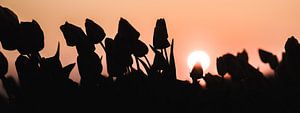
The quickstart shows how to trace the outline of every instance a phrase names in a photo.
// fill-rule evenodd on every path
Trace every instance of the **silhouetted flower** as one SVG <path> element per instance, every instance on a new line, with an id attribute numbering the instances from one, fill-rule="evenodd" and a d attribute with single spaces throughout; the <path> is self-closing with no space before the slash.
<path id="1" fill-rule="evenodd" d="M 288 56 L 295 56 L 295 57 L 299 55 L 299 51 L 300 47 L 298 42 L 296 38 L 293 36 L 289 38 L 285 44 L 285 50 Z"/>
<path id="2" fill-rule="evenodd" d="M 120 71 L 123 71 L 125 67 L 125 69 L 133 64 L 133 61 L 131 55 L 133 53 L 132 51 L 137 42 L 140 35 L 140 33 L 126 20 L 122 18 L 121 18 L 119 22 L 118 28 L 118 32 L 114 39 L 114 43 L 112 47 L 112 59 L 116 61 L 114 62 L 117 62 L 117 65 L 116 65 Z M 125 72 L 120 72 L 123 73 Z"/>
<path id="3" fill-rule="evenodd" d="M 193 80 L 197 80 L 198 79 L 203 78 L 203 69 L 200 63 L 196 63 L 193 68 L 190 74 L 190 75 Z"/>
<path id="4" fill-rule="evenodd" d="M 104 31 L 101 27 L 102 26 L 100 26 L 93 21 L 89 19 L 86 19 L 85 25 L 86 29 L 86 32 L 88 40 L 94 44 L 101 43 L 101 42 L 105 37 L 106 35 Z"/>
<path id="5" fill-rule="evenodd" d="M 117 35 L 119 35 L 119 37 L 116 37 L 115 40 L 120 40 L 124 41 L 126 40 L 131 42 L 137 40 L 138 40 L 138 39 L 140 35 L 140 34 L 128 21 L 123 18 L 120 18 L 118 26 L 118 31 Z"/>
<path id="6" fill-rule="evenodd" d="M 268 63 L 269 63 L 270 66 L 274 71 L 279 64 L 279 60 L 278 62 L 277 56 L 276 56 L 269 52 L 261 49 L 259 49 L 259 53 L 260 59 L 263 61 L 261 62 Z"/>
<path id="7" fill-rule="evenodd" d="M 17 16 L 14 12 L 9 9 L 5 7 L 0 6 L 0 40 L 2 44 L 2 47 L 7 50 L 13 50 L 17 49 L 17 42 L 19 35 L 19 21 Z"/>
<path id="8" fill-rule="evenodd" d="M 132 57 L 131 59 L 131 54 L 129 50 L 130 49 L 124 49 L 120 48 L 120 45 L 117 45 L 115 40 L 114 40 L 110 38 L 106 38 L 105 41 L 106 55 L 107 69 L 109 74 L 113 76 L 119 76 L 123 75 L 126 71 L 126 68 L 132 64 L 133 62 Z"/>
<path id="9" fill-rule="evenodd" d="M 217 71 L 219 75 L 224 76 L 227 72 L 228 70 L 226 65 L 223 59 L 223 57 L 218 57 L 217 60 L 217 66 L 216 64 L 217 68 Z"/>
<path id="10" fill-rule="evenodd" d="M 245 72 L 247 67 L 242 67 L 241 63 L 236 56 L 235 56 L 231 54 L 226 54 L 221 57 L 217 58 L 217 70 L 219 74 L 223 77 L 226 73 L 229 73 L 231 76 L 233 80 L 240 80 L 245 77 Z M 244 66 L 249 66 L 245 64 L 249 64 L 246 62 L 244 62 L 242 63 L 246 65 Z"/>
<path id="11" fill-rule="evenodd" d="M 6 58 L 2 52 L 0 52 L 0 79 L 4 78 L 4 77 L 8 70 L 8 62 Z"/>
<path id="12" fill-rule="evenodd" d="M 244 62 L 248 62 L 248 55 L 246 51 L 247 50 L 243 50 L 242 52 L 237 54 L 237 59 Z"/>
<path id="13" fill-rule="evenodd" d="M 153 45 L 155 49 L 163 49 L 169 47 L 170 45 L 169 41 L 167 40 L 168 36 L 168 34 L 166 24 L 164 19 L 158 19 L 156 23 L 156 25 L 154 30 L 153 41 Z"/>
<path id="14" fill-rule="evenodd" d="M 21 22 L 20 27 L 20 31 L 21 37 L 19 38 L 19 42 L 18 51 L 22 54 L 27 54 L 34 53 L 38 52 L 44 48 L 44 35 L 42 30 L 38 23 L 34 20 L 31 21 L 33 22 Z"/>
<path id="15" fill-rule="evenodd" d="M 139 40 L 137 42 L 136 40 L 136 44 L 135 42 L 132 49 L 134 49 L 132 51 L 134 55 L 134 56 L 138 57 L 142 57 L 146 55 L 148 52 L 149 51 L 146 45 L 146 44 Z"/>
<path id="16" fill-rule="evenodd" d="M 65 24 L 61 26 L 60 27 L 60 28 L 63 33 L 65 39 L 68 46 L 74 46 L 78 44 L 81 40 L 85 40 L 83 39 L 87 37 L 86 36 L 85 34 L 81 28 L 67 22 L 65 22 Z"/>

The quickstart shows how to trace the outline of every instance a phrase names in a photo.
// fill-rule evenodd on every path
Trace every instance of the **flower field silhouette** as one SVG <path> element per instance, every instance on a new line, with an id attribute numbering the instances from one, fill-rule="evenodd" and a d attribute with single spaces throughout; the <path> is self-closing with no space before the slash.
<path id="1" fill-rule="evenodd" d="M 60 44 L 58 44 L 57 51 L 52 57 L 46 58 L 39 53 L 44 47 L 44 33 L 37 21 L 33 20 L 30 22 L 20 22 L 17 15 L 8 8 L 0 6 L 0 38 L 2 49 L 19 52 L 15 64 L 19 80 L 6 76 L 8 69 L 8 61 L 4 54 L 0 51 L 0 79 L 9 98 L 0 97 L 0 113 L 32 113 L 55 112 L 98 112 L 109 113 L 132 112 L 155 113 L 261 113 L 271 112 L 273 113 L 291 113 L 300 112 L 300 45 L 297 39 L 293 36 L 287 39 L 284 47 L 285 51 L 281 59 L 266 50 L 260 49 L 258 51 L 261 61 L 269 64 L 275 75 L 268 77 L 248 63 L 248 54 L 245 50 L 235 55 L 227 53 L 217 58 L 217 70 L 219 75 L 214 75 L 210 73 L 204 73 L 201 64 L 195 65 L 190 74 L 193 83 L 177 80 L 176 75 L 176 66 L 174 52 L 174 38 L 169 42 L 169 38 L 165 20 L 162 18 L 157 20 L 153 36 L 153 43 L 148 47 L 143 41 L 139 40 L 140 34 L 126 19 L 120 17 L 117 33 L 114 38 L 107 37 L 103 28 L 91 19 L 86 19 L 85 24 L 85 31 L 81 28 L 71 23 L 66 22 L 59 27 L 68 46 L 77 48 L 77 61 L 64 67 L 60 60 L 60 56 L 65 54 L 60 52 Z M 79 70 L 80 80 L 79 84 L 69 78 L 70 73 L 76 64 Z M 101 75 L 103 69 L 102 60 L 106 60 L 106 65 L 108 72 L 108 77 Z M 96 45 L 100 45 L 105 52 L 105 54 L 98 55 L 95 51 Z M 155 56 L 152 63 L 147 57 L 148 52 L 153 52 Z M 206 86 L 198 84 L 200 79 L 205 81 Z M 231 79 L 226 79 L 224 75 L 229 75 Z M 101 58 L 105 55 L 106 59 Z M 132 67 L 135 63 L 136 67 Z"/>

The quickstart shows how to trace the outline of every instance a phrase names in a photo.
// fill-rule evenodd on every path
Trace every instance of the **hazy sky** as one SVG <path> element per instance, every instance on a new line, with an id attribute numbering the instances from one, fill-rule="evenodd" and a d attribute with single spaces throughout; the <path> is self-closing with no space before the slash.
<path id="1" fill-rule="evenodd" d="M 38 21 L 44 32 L 45 38 L 45 47 L 41 54 L 47 57 L 51 56 L 55 53 L 58 41 L 61 43 L 61 57 L 63 65 L 75 62 L 77 54 L 75 48 L 67 47 L 61 31 L 58 27 L 66 21 L 82 27 L 84 30 L 84 23 L 86 18 L 90 18 L 103 27 L 108 37 L 114 37 L 116 33 L 119 19 L 124 16 L 141 34 L 140 39 L 148 44 L 152 44 L 152 40 L 156 19 L 161 18 L 165 18 L 169 33 L 170 42 L 173 37 L 175 42 L 175 54 L 178 78 L 183 79 L 189 75 L 189 69 L 187 65 L 187 58 L 190 53 L 195 50 L 202 50 L 207 52 L 211 57 L 212 61 L 208 71 L 215 74 L 216 73 L 215 62 L 216 57 L 220 56 L 228 52 L 236 54 L 245 48 L 249 52 L 250 63 L 259 68 L 265 72 L 270 69 L 267 64 L 262 64 L 258 56 L 258 48 L 262 48 L 277 54 L 281 59 L 281 52 L 283 52 L 284 44 L 288 37 L 293 36 L 300 37 L 300 0 L 205 0 L 106 0 L 108 1 L 100 0 L 0 0 L 1 6 L 8 7 L 16 13 L 21 21 L 30 21 L 34 19 Z M 1 49 L 8 58 L 10 63 L 9 74 L 16 75 L 14 62 L 18 54 L 17 52 L 5 51 Z M 77 67 L 71 73 L 71 78 L 77 81 L 79 80 Z M 99 56 L 104 55 L 102 48 L 97 44 L 97 52 Z M 151 50 L 149 56 L 152 63 L 153 55 Z M 103 74 L 106 74 L 106 69 L 104 64 L 104 69 Z M 102 63 L 105 64 L 105 59 Z"/>

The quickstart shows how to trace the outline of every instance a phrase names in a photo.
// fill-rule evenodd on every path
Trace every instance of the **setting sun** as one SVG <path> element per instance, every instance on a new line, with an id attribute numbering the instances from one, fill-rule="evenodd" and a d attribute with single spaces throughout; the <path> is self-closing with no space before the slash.
<path id="1" fill-rule="evenodd" d="M 197 63 L 200 63 L 203 68 L 204 71 L 207 70 L 210 64 L 210 58 L 208 54 L 206 52 L 198 50 L 199 51 L 195 51 L 191 53 L 188 57 L 188 63 L 187 61 L 189 69 L 192 70 L 193 66 Z"/>

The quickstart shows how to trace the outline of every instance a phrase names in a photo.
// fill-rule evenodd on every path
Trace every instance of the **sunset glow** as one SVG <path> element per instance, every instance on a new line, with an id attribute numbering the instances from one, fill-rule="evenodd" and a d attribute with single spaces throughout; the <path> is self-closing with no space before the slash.
<path id="1" fill-rule="evenodd" d="M 202 51 L 198 50 L 200 51 L 195 51 L 190 54 L 187 61 L 188 66 L 191 71 L 192 69 L 196 63 L 200 63 L 203 68 L 203 69 L 205 72 L 208 68 L 210 64 L 210 58 L 208 54 L 206 52 Z"/>

